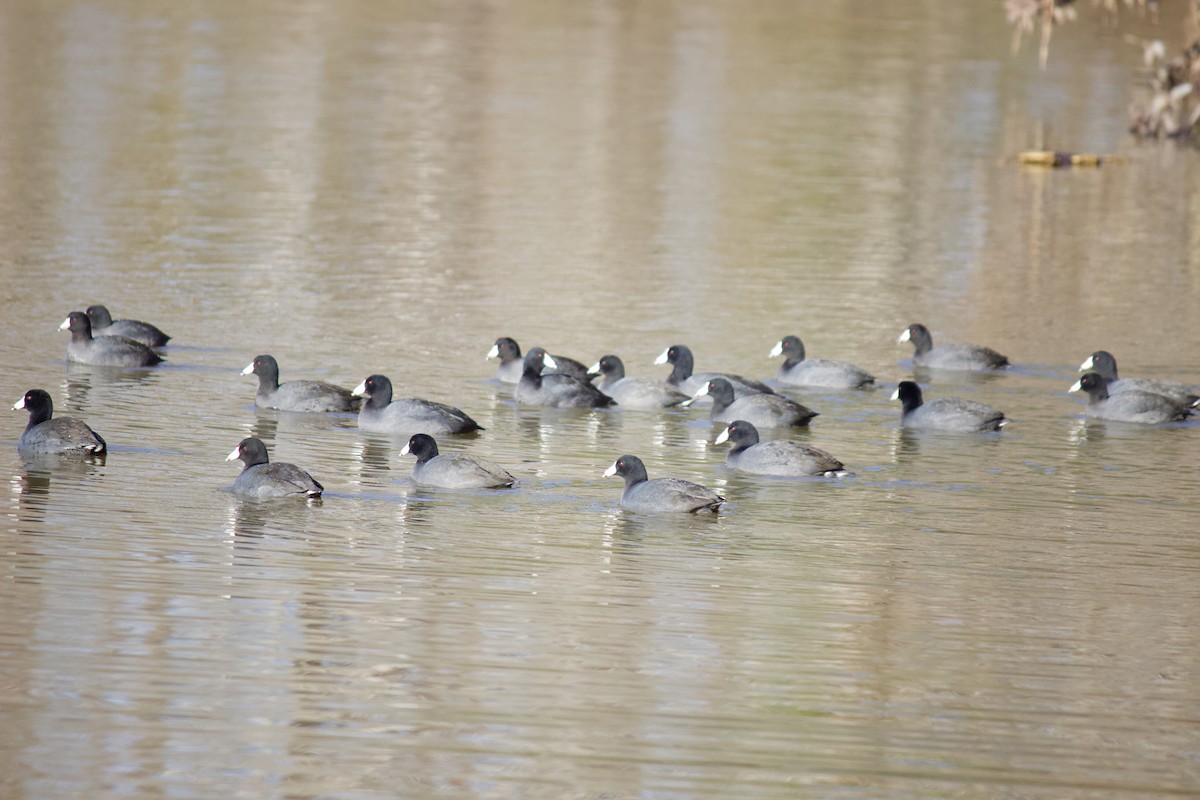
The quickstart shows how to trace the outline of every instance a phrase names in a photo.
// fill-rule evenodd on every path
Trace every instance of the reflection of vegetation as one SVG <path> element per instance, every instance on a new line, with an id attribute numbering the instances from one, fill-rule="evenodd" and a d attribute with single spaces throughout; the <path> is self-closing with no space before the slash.
<path id="1" fill-rule="evenodd" d="M 1054 25 L 1075 19 L 1076 15 L 1072 0 L 1005 0 L 1004 5 L 1008 21 L 1014 25 L 1013 48 L 1014 53 L 1019 50 L 1022 37 L 1025 33 L 1032 33 L 1035 26 L 1040 26 L 1041 35 L 1039 51 L 1040 66 L 1045 67 L 1049 53 L 1049 45 Z"/>
<path id="2" fill-rule="evenodd" d="M 1125 38 L 1143 49 L 1143 61 L 1149 71 L 1147 93 L 1132 110 L 1131 132 L 1140 137 L 1190 138 L 1200 130 L 1200 0 L 1187 0 L 1189 9 L 1183 31 L 1184 46 L 1179 56 L 1167 60 L 1167 45 L 1160 39 L 1145 41 L 1132 37 Z M 1044 69 L 1048 57 L 1050 40 L 1055 25 L 1075 19 L 1073 0 L 1003 0 L 1008 22 L 1014 25 L 1013 52 L 1019 49 L 1023 35 L 1040 28 L 1039 60 Z M 1148 11 L 1157 19 L 1158 0 L 1094 0 L 1104 11 L 1106 25 L 1118 26 L 1121 4 L 1143 13 Z"/>

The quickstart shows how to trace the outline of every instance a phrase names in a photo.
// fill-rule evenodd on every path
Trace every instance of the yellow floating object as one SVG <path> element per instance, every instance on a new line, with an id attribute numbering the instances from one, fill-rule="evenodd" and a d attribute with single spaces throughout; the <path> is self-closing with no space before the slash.
<path id="1" fill-rule="evenodd" d="M 1025 151 L 1018 154 L 1017 159 L 1019 163 L 1026 165 L 1056 167 L 1074 166 L 1085 167 L 1098 167 L 1112 157 L 1107 157 L 1096 154 L 1075 154 L 1058 151 Z"/>

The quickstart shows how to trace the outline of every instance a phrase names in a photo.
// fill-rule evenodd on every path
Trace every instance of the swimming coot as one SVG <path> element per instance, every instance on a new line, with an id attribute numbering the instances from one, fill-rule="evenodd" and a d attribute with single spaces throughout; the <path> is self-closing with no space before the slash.
<path id="1" fill-rule="evenodd" d="M 1094 371 L 1107 380 L 1107 392 L 1112 395 L 1130 391 L 1142 391 L 1162 395 L 1176 403 L 1186 406 L 1192 406 L 1200 402 L 1200 396 L 1195 389 L 1179 382 L 1157 379 L 1119 378 L 1115 357 L 1107 351 L 1096 351 L 1079 366 L 1080 371 Z"/>
<path id="2" fill-rule="evenodd" d="M 67 346 L 67 356 L 70 361 L 92 366 L 142 367 L 156 364 L 164 360 L 149 347 L 139 342 L 120 336 L 93 337 L 90 320 L 84 312 L 72 311 L 60 326 L 60 330 L 70 330 L 71 338 Z"/>
<path id="3" fill-rule="evenodd" d="M 109 310 L 104 305 L 93 305 L 86 308 L 86 313 L 91 323 L 93 336 L 123 336 L 151 347 L 162 347 L 172 338 L 154 325 L 136 320 L 112 320 Z"/>
<path id="4" fill-rule="evenodd" d="M 780 382 L 791 385 L 840 389 L 873 388 L 875 377 L 857 366 L 845 362 L 823 359 L 807 359 L 804 344 L 798 337 L 788 335 L 776 344 L 768 357 L 786 356 L 785 362 L 781 365 L 777 373 L 777 378 Z"/>
<path id="5" fill-rule="evenodd" d="M 28 423 L 18 442 L 18 452 L 24 455 L 80 455 L 87 456 L 100 455 L 106 453 L 106 442 L 83 421 L 70 417 L 52 418 L 53 406 L 51 396 L 43 390 L 31 389 L 13 405 L 13 409 L 26 409 L 29 414 Z"/>
<path id="6" fill-rule="evenodd" d="M 968 371 L 982 371 L 1002 369 L 1010 365 L 1009 359 L 994 350 L 982 346 L 967 344 L 956 344 L 933 347 L 931 334 L 923 324 L 913 322 L 898 338 L 897 343 L 912 342 L 914 346 L 913 363 L 918 366 L 937 369 Z"/>
<path id="7" fill-rule="evenodd" d="M 315 498 L 322 494 L 324 488 L 309 473 L 293 464 L 281 462 L 270 463 L 265 445 L 261 440 L 252 437 L 243 439 L 235 449 L 226 457 L 226 461 L 241 460 L 245 466 L 232 486 L 234 493 L 262 499 L 293 496 Z"/>
<path id="8" fill-rule="evenodd" d="M 524 360 L 518 343 L 510 337 L 502 337 L 497 339 L 485 358 L 499 358 L 501 362 L 497 370 L 496 378 L 505 383 L 515 384 L 519 382 L 524 371 Z M 564 356 L 552 355 L 556 368 L 548 370 L 546 374 L 554 373 L 570 375 L 580 381 L 588 381 L 587 370 L 581 362 Z"/>
<path id="9" fill-rule="evenodd" d="M 733 386 L 724 378 L 714 378 L 699 389 L 693 399 L 708 396 L 714 399 L 710 417 L 715 422 L 731 422 L 742 418 L 762 428 L 806 426 L 818 413 L 799 403 L 777 394 L 751 394 L 735 397 Z"/>
<path id="10" fill-rule="evenodd" d="M 541 348 L 533 348 L 525 355 L 523 375 L 514 392 L 514 397 L 519 404 L 552 407 L 594 408 L 615 405 L 613 398 L 604 393 L 588 382 L 579 380 L 569 375 L 543 371 L 544 367 L 554 370 L 558 363 Z"/>
<path id="11" fill-rule="evenodd" d="M 622 455 L 604 472 L 604 476 L 620 475 L 625 479 L 625 488 L 622 495 L 621 506 L 627 510 L 639 512 L 682 512 L 717 511 L 725 499 L 702 485 L 676 478 L 660 478 L 648 481 L 646 469 L 641 459 L 633 455 Z"/>
<path id="12" fill-rule="evenodd" d="M 901 426 L 915 429 L 970 432 L 997 431 L 1009 421 L 1002 412 L 981 403 L 953 398 L 941 398 L 925 404 L 920 387 L 913 381 L 902 381 L 890 399 L 902 401 Z"/>
<path id="13" fill-rule="evenodd" d="M 392 400 L 393 387 L 391 381 L 383 375 L 375 374 L 368 377 L 353 390 L 355 395 L 366 398 L 358 417 L 358 425 L 362 430 L 382 433 L 411 435 L 415 433 L 438 434 L 461 434 L 483 429 L 480 425 L 460 409 L 444 404 L 417 398 L 411 398 Z"/>
<path id="14" fill-rule="evenodd" d="M 643 377 L 626 377 L 623 362 L 618 356 L 610 354 L 604 356 L 589 369 L 588 376 L 601 376 L 597 388 L 614 399 L 622 409 L 649 410 L 675 406 L 687 400 L 688 396 L 662 382 Z"/>
<path id="15" fill-rule="evenodd" d="M 1190 409 L 1162 395 L 1136 390 L 1129 390 L 1115 394 L 1109 394 L 1107 380 L 1097 372 L 1088 372 L 1070 388 L 1070 392 L 1085 391 L 1090 399 L 1084 411 L 1087 416 L 1106 420 L 1150 424 L 1184 420 L 1193 413 Z"/>
<path id="16" fill-rule="evenodd" d="M 692 351 L 685 345 L 676 344 L 669 347 L 654 360 L 656 365 L 669 364 L 673 365 L 673 369 L 666 382 L 670 385 L 691 396 L 712 379 L 717 377 L 724 378 L 733 386 L 735 393 L 738 397 L 748 394 L 774 394 L 774 390 L 762 382 L 732 374 L 707 372 L 703 373 L 694 373 L 694 357 Z"/>
<path id="17" fill-rule="evenodd" d="M 492 488 L 511 487 L 516 479 L 499 465 L 485 459 L 464 453 L 440 454 L 436 441 L 428 435 L 418 434 L 413 436 L 400 452 L 401 456 L 412 454 L 417 460 L 412 473 L 414 484 L 454 489 L 461 488 Z"/>
<path id="18" fill-rule="evenodd" d="M 735 420 L 716 437 L 715 444 L 731 441 L 733 446 L 726 459 L 726 465 L 745 472 L 775 476 L 798 477 L 814 476 L 841 477 L 852 474 L 845 470 L 844 464 L 827 452 L 815 447 L 795 442 L 781 440 L 761 441 L 756 426 L 745 420 Z"/>
<path id="19" fill-rule="evenodd" d="M 279 384 L 279 369 L 276 359 L 269 354 L 257 355 L 242 371 L 243 375 L 257 374 L 259 381 L 255 402 L 256 407 L 296 412 L 346 412 L 358 410 L 359 401 L 350 390 L 326 382 L 311 380 L 296 380 Z"/>

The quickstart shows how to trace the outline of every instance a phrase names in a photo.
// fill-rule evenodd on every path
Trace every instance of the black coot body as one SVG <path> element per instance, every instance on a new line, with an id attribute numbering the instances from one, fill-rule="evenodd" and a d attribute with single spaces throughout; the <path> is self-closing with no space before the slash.
<path id="1" fill-rule="evenodd" d="M 1002 369 L 1010 365 L 1009 359 L 996 351 L 983 346 L 968 344 L 956 344 L 934 347 L 931 334 L 924 324 L 912 323 L 898 338 L 897 343 L 910 342 L 914 345 L 913 364 L 934 369 L 969 371 L 986 371 Z"/>
<path id="2" fill-rule="evenodd" d="M 417 460 L 412 473 L 413 482 L 419 485 L 454 489 L 465 488 L 501 488 L 513 486 L 515 479 L 508 471 L 491 461 L 465 453 L 441 454 L 434 438 L 424 434 L 413 435 L 401 451 L 400 455 L 414 455 Z"/>
<path id="3" fill-rule="evenodd" d="M 1147 424 L 1156 424 L 1187 419 L 1192 414 L 1192 410 L 1162 395 L 1136 390 L 1129 390 L 1115 394 L 1109 394 L 1109 382 L 1097 372 L 1089 372 L 1070 388 L 1070 392 L 1085 391 L 1090 398 L 1084 413 L 1090 417 L 1114 421 Z"/>
<path id="4" fill-rule="evenodd" d="M 524 371 L 524 360 L 518 343 L 510 337 L 502 337 L 497 339 L 486 357 L 490 359 L 499 358 L 501 362 L 497 369 L 497 379 L 505 383 L 518 384 Z M 588 381 L 587 370 L 580 361 L 556 354 L 552 356 L 556 367 L 552 370 L 547 370 L 547 374 L 556 373 L 569 375 L 581 381 Z"/>
<path id="5" fill-rule="evenodd" d="M 673 478 L 660 478 L 650 481 L 641 458 L 628 454 L 620 457 L 605 471 L 604 476 L 620 475 L 626 481 L 620 505 L 627 510 L 647 513 L 717 511 L 726 500 L 704 486 L 689 481 Z"/>
<path id="6" fill-rule="evenodd" d="M 774 390 L 762 382 L 734 374 L 706 372 L 702 373 L 694 373 L 694 355 L 687 345 L 676 344 L 669 347 L 655 359 L 655 365 L 671 364 L 673 369 L 666 382 L 691 397 L 713 378 L 724 378 L 732 385 L 738 397 L 748 394 L 774 394 Z"/>
<path id="7" fill-rule="evenodd" d="M 279 368 L 275 358 L 267 354 L 255 356 L 253 361 L 242 370 L 243 375 L 258 375 L 259 385 L 254 404 L 258 407 L 294 412 L 348 412 L 358 410 L 359 401 L 350 390 L 323 381 L 299 380 L 279 383 Z"/>
<path id="8" fill-rule="evenodd" d="M 859 367 L 846 362 L 816 358 L 807 358 L 803 342 L 796 336 L 785 336 L 771 351 L 768 357 L 786 356 L 784 363 L 777 370 L 777 380 L 788 385 L 841 389 L 873 388 L 875 380 L 874 376 Z"/>
<path id="9" fill-rule="evenodd" d="M 435 434 L 459 434 L 482 430 L 481 426 L 462 410 L 452 406 L 418 398 L 392 399 L 393 389 L 391 381 L 384 375 L 375 374 L 368 377 L 354 389 L 354 394 L 365 398 L 358 416 L 358 425 L 362 430 L 381 433 L 411 435 L 416 433 Z"/>
<path id="10" fill-rule="evenodd" d="M 101 455 L 106 452 L 106 442 L 85 423 L 72 417 L 53 418 L 53 404 L 50 395 L 42 389 L 31 389 L 13 405 L 13 409 L 26 409 L 29 413 L 28 423 L 18 442 L 18 452 L 24 455 L 71 455 L 90 456 Z"/>
<path id="11" fill-rule="evenodd" d="M 294 496 L 308 498 L 318 498 L 324 489 L 309 473 L 293 464 L 282 462 L 270 463 L 265 445 L 261 440 L 251 437 L 242 440 L 236 448 L 226 457 L 226 461 L 241 460 L 245 466 L 232 486 L 234 492 L 246 496 L 262 499 Z"/>
<path id="12" fill-rule="evenodd" d="M 827 452 L 815 447 L 795 442 L 782 440 L 760 441 L 759 433 L 755 426 L 746 420 L 735 420 L 716 438 L 715 443 L 720 444 L 728 440 L 734 444 L 726 459 L 726 464 L 733 468 L 749 473 L 788 477 L 842 477 L 848 474 L 843 463 Z"/>
<path id="13" fill-rule="evenodd" d="M 91 323 L 93 336 L 122 336 L 152 347 L 162 347 L 172 338 L 154 325 L 136 320 L 113 320 L 108 309 L 102 305 L 93 305 L 86 308 L 86 313 Z"/>
<path id="14" fill-rule="evenodd" d="M 794 427 L 807 425 L 818 413 L 799 403 L 777 394 L 748 394 L 737 398 L 731 384 L 725 378 L 715 378 L 699 389 L 694 399 L 709 396 L 714 401 L 709 417 L 716 422 L 732 422 L 739 419 L 747 420 L 756 426 L 764 428 L 779 427 Z"/>
<path id="15" fill-rule="evenodd" d="M 1162 395 L 1181 405 L 1194 406 L 1200 399 L 1200 394 L 1193 388 L 1179 382 L 1157 379 L 1119 378 L 1115 357 L 1107 351 L 1097 351 L 1080 365 L 1080 371 L 1094 371 L 1106 379 L 1109 396 L 1129 391 L 1141 391 Z"/>
<path id="16" fill-rule="evenodd" d="M 916 429 L 968 432 L 996 431 L 1009 422 L 1003 413 L 984 404 L 952 398 L 944 398 L 925 403 L 920 387 L 913 381 L 902 381 L 891 399 L 901 401 L 903 406 L 901 421 L 901 426 Z"/>
<path id="17" fill-rule="evenodd" d="M 624 365 L 621 359 L 615 355 L 609 354 L 604 356 L 589 369 L 588 375 L 601 377 L 596 387 L 614 399 L 621 408 L 627 410 L 654 410 L 678 405 L 688 399 L 687 395 L 662 382 L 643 377 L 626 377 Z"/>
<path id="18" fill-rule="evenodd" d="M 164 360 L 145 344 L 120 336 L 109 336 L 93 337 L 90 320 L 84 312 L 72 311 L 60 326 L 60 330 L 69 330 L 72 334 L 67 346 L 67 360 L 91 366 L 141 367 L 154 365 Z"/>
<path id="19" fill-rule="evenodd" d="M 581 381 L 568 375 L 543 372 L 544 368 L 554 369 L 558 363 L 541 348 L 533 348 L 526 355 L 524 362 L 524 371 L 513 395 L 519 404 L 536 406 L 566 408 L 597 408 L 615 405 L 615 400 L 585 380 Z"/>

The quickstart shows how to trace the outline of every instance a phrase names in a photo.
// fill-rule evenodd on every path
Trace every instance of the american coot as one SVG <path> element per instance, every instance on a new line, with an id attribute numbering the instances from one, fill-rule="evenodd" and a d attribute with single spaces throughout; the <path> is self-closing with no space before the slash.
<path id="1" fill-rule="evenodd" d="M 605 477 L 618 475 L 625 479 L 625 488 L 622 495 L 621 504 L 624 509 L 639 512 L 682 512 L 717 511 L 725 499 L 707 488 L 696 483 L 674 478 L 660 478 L 648 481 L 646 469 L 641 459 L 633 455 L 622 455 L 604 473 Z"/>
<path id="2" fill-rule="evenodd" d="M 1080 371 L 1094 371 L 1107 380 L 1107 392 L 1112 395 L 1130 391 L 1142 391 L 1162 395 L 1179 404 L 1186 406 L 1192 406 L 1200 402 L 1200 395 L 1193 388 L 1179 382 L 1155 379 L 1119 378 L 1115 357 L 1107 351 L 1096 351 L 1079 366 Z"/>
<path id="3" fill-rule="evenodd" d="M 649 410 L 675 406 L 687 400 L 688 396 L 665 383 L 642 377 L 626 377 L 623 362 L 618 356 L 610 354 L 604 356 L 588 370 L 589 377 L 600 375 L 600 382 L 596 385 L 601 391 L 610 396 L 624 409 Z"/>
<path id="4" fill-rule="evenodd" d="M 353 390 L 354 395 L 366 397 L 358 417 L 358 425 L 363 431 L 411 435 L 415 433 L 438 434 L 458 434 L 481 430 L 481 426 L 460 409 L 444 404 L 417 398 L 411 398 L 392 400 L 393 387 L 391 381 L 383 375 L 375 374 L 368 377 Z"/>
<path id="5" fill-rule="evenodd" d="M 666 382 L 670 385 L 691 396 L 712 379 L 719 377 L 726 379 L 733 387 L 738 397 L 748 394 L 774 394 L 773 390 L 764 383 L 737 375 L 722 373 L 694 373 L 694 355 L 687 346 L 677 344 L 669 347 L 657 357 L 654 363 L 660 365 L 669 363 L 673 365 L 673 369 Z"/>
<path id="6" fill-rule="evenodd" d="M 1097 372 L 1089 372 L 1069 388 L 1070 392 L 1085 391 L 1090 396 L 1085 411 L 1087 416 L 1106 420 L 1150 424 L 1154 424 L 1186 419 L 1192 412 L 1187 408 L 1162 395 L 1136 390 L 1130 390 L 1110 395 L 1107 380 Z"/>
<path id="7" fill-rule="evenodd" d="M 920 387 L 913 381 L 901 381 L 891 400 L 900 400 L 903 406 L 901 421 L 901 426 L 917 429 L 968 432 L 996 431 L 1009 422 L 1003 413 L 984 404 L 953 398 L 941 398 L 925 404 Z"/>
<path id="8" fill-rule="evenodd" d="M 492 488 L 511 487 L 516 479 L 499 465 L 485 459 L 464 453 L 440 454 L 436 441 L 428 435 L 418 434 L 413 436 L 400 452 L 401 456 L 412 454 L 417 460 L 412 473 L 414 484 L 454 489 L 461 488 Z"/>
<path id="9" fill-rule="evenodd" d="M 235 493 L 262 499 L 293 496 L 316 498 L 322 494 L 324 488 L 309 473 L 293 464 L 281 462 L 269 463 L 266 447 L 261 440 L 251 437 L 242 440 L 236 448 L 226 457 L 226 461 L 241 460 L 245 465 L 232 487 Z"/>
<path id="10" fill-rule="evenodd" d="M 260 408 L 268 408 L 296 412 L 344 412 L 358 410 L 359 402 L 348 389 L 324 382 L 312 380 L 299 380 L 279 383 L 279 369 L 276 359 L 270 355 L 264 354 L 255 357 L 253 361 L 242 370 L 243 375 L 257 374 L 259 385 L 254 404 Z"/>
<path id="11" fill-rule="evenodd" d="M 912 342 L 914 346 L 913 363 L 918 366 L 937 369 L 968 371 L 982 371 L 1002 369 L 1009 366 L 1009 359 L 994 350 L 982 346 L 967 344 L 956 344 L 933 347 L 931 334 L 923 324 L 913 322 L 898 338 L 897 343 Z"/>
<path id="12" fill-rule="evenodd" d="M 714 378 L 699 389 L 693 399 L 709 395 L 714 401 L 710 416 L 713 421 L 729 423 L 739 419 L 748 420 L 760 428 L 806 426 L 818 413 L 801 404 L 780 395 L 772 394 L 752 394 L 736 397 L 732 386 L 725 378 Z"/>
<path id="13" fill-rule="evenodd" d="M 134 320 L 112 320 L 109 310 L 104 305 L 94 305 L 87 307 L 86 312 L 92 326 L 93 336 L 122 336 L 152 347 L 165 346 L 171 337 L 152 324 Z"/>
<path id="14" fill-rule="evenodd" d="M 510 337 L 502 337 L 497 339 L 485 358 L 499 358 L 501 362 L 497 370 L 496 378 L 505 383 L 518 384 L 524 371 L 524 360 L 518 343 Z M 580 381 L 587 381 L 587 370 L 581 362 L 564 356 L 552 355 L 556 367 L 546 373 L 555 373 L 570 375 Z"/>
<path id="15" fill-rule="evenodd" d="M 51 396 L 43 390 L 31 389 L 11 407 L 15 410 L 25 408 L 29 414 L 28 423 L 18 442 L 18 452 L 24 455 L 40 455 L 53 454 L 90 456 L 105 454 L 106 442 L 86 424 L 77 419 L 69 417 L 52 418 L 53 406 Z"/>
<path id="16" fill-rule="evenodd" d="M 513 394 L 518 403 L 532 406 L 591 408 L 615 405 L 615 401 L 588 382 L 564 374 L 544 373 L 543 368 L 555 369 L 557 362 L 541 348 L 533 348 L 525 355 L 523 375 Z"/>
<path id="17" fill-rule="evenodd" d="M 726 459 L 726 465 L 739 470 L 759 474 L 794 477 L 805 476 L 841 477 L 851 474 L 844 469 L 844 464 L 827 452 L 811 446 L 790 441 L 776 440 L 760 442 L 758 429 L 750 422 L 738 419 L 734 421 L 714 439 L 717 445 L 729 440 L 734 444 Z"/>
<path id="18" fill-rule="evenodd" d="M 843 389 L 872 388 L 876 378 L 862 369 L 846 362 L 822 359 L 807 359 L 803 342 L 797 336 L 786 336 L 771 349 L 769 357 L 786 356 L 785 362 L 781 365 L 777 373 L 777 378 L 780 382 L 792 385 Z"/>
<path id="19" fill-rule="evenodd" d="M 69 330 L 72 334 L 67 346 L 67 360 L 91 366 L 111 366 L 132 367 L 151 366 L 164 360 L 147 346 L 139 342 L 120 336 L 93 337 L 90 320 L 84 312 L 72 311 L 60 326 L 60 330 Z"/>

